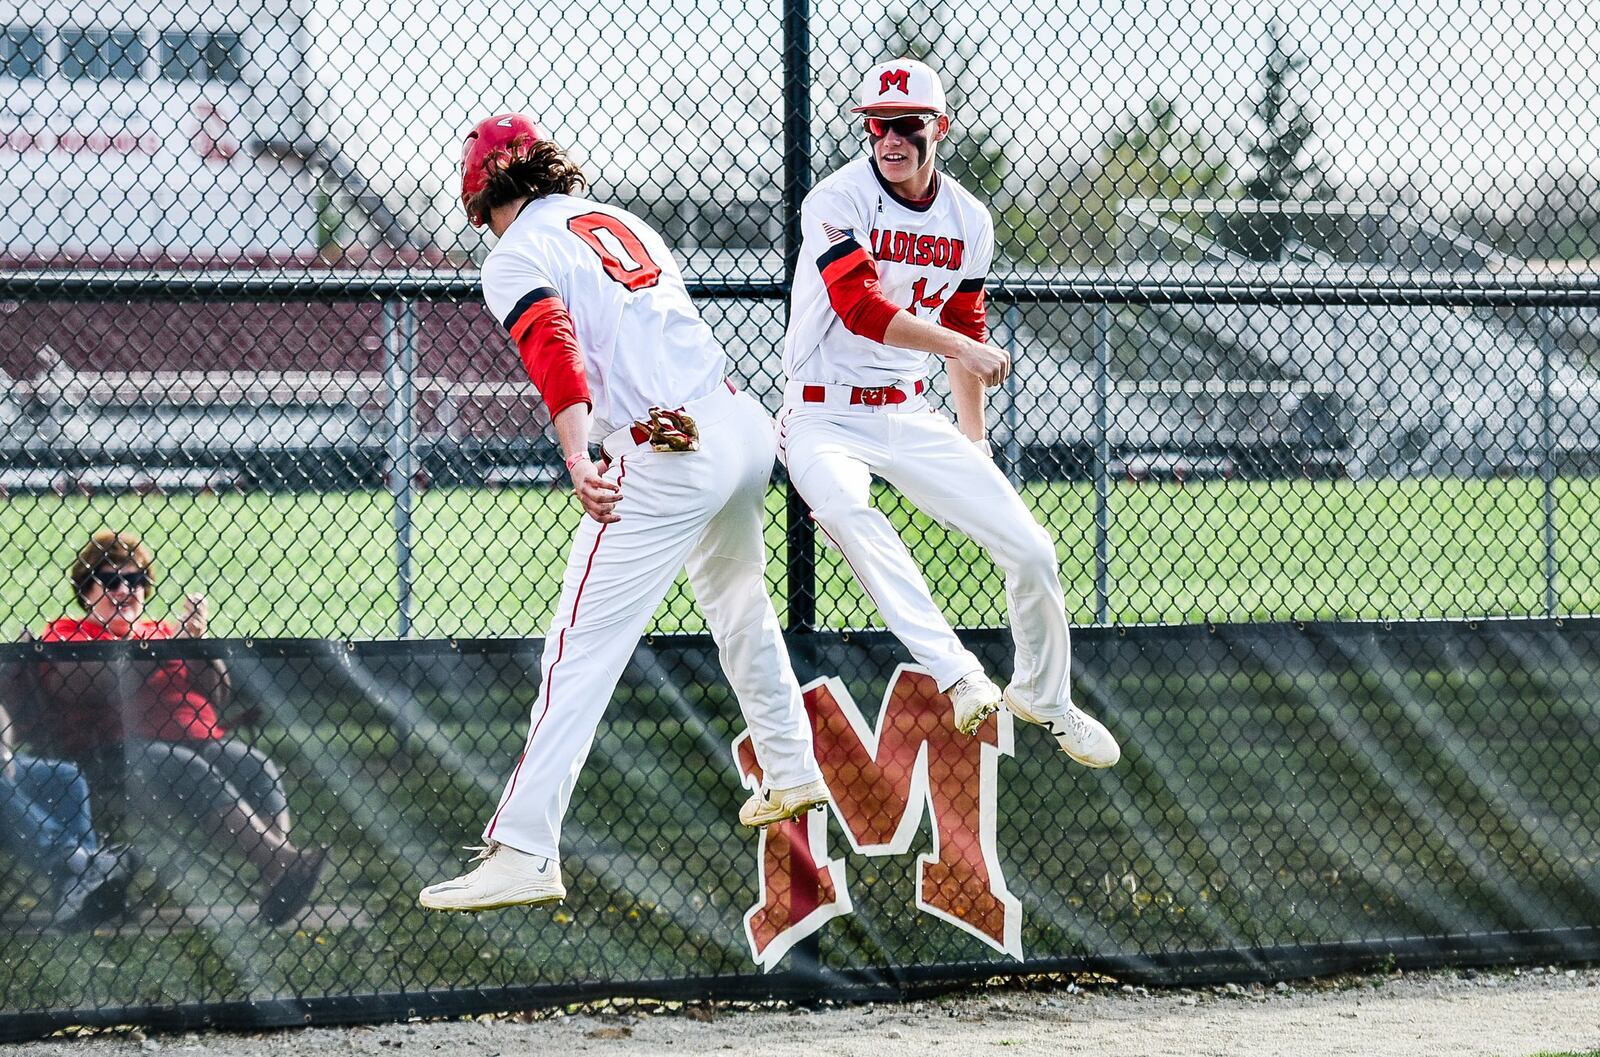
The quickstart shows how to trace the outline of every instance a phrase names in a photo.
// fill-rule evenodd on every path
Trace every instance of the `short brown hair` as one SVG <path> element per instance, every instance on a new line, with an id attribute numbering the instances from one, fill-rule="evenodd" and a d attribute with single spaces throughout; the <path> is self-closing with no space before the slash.
<path id="1" fill-rule="evenodd" d="M 93 534 L 90 540 L 76 555 L 68 570 L 76 601 L 80 607 L 87 609 L 87 591 L 95 571 L 106 565 L 118 566 L 132 563 L 147 574 L 150 585 L 147 593 L 153 593 L 157 580 L 154 554 L 137 533 L 126 530 L 101 529 Z"/>
<path id="2" fill-rule="evenodd" d="M 488 185 L 466 203 L 469 216 L 486 220 L 493 209 L 522 197 L 537 199 L 552 194 L 569 194 L 586 186 L 586 178 L 580 168 L 568 156 L 563 148 L 550 140 L 537 140 L 524 146 L 519 144 L 514 153 L 502 151 L 492 155 L 484 162 Z"/>

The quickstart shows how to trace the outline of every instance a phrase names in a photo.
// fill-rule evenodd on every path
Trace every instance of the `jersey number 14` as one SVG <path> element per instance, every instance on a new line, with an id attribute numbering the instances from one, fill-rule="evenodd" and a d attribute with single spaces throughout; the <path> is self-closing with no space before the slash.
<path id="1" fill-rule="evenodd" d="M 914 314 L 918 314 L 919 308 L 937 309 L 945 302 L 945 292 L 949 284 L 944 284 L 930 296 L 927 292 L 928 281 L 925 277 L 917 279 L 913 287 L 910 311 Z"/>

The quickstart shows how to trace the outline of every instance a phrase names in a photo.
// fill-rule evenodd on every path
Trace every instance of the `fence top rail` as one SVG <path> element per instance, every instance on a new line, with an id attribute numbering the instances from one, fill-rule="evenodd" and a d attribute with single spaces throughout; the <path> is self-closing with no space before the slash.
<path id="1" fill-rule="evenodd" d="M 1600 267 L 1515 262 L 1506 266 L 1467 271 L 1411 269 L 1354 263 L 1267 262 L 1263 263 L 1182 262 L 1135 262 L 1114 268 L 1029 274 L 1014 272 L 998 275 L 988 291 L 994 301 L 1020 303 L 1139 304 L 1204 304 L 1296 306 L 1444 306 L 1523 307 L 1600 305 Z"/>
<path id="2" fill-rule="evenodd" d="M 478 300 L 482 283 L 477 271 L 390 270 L 361 272 L 300 269 L 217 271 L 190 271 L 147 269 L 92 270 L 0 268 L 0 299 L 33 301 L 90 299 L 189 300 L 226 299 L 332 302 L 387 300 Z M 787 296 L 787 285 L 769 280 L 732 278 L 691 280 L 688 287 L 694 296 L 712 298 L 774 298 Z"/>
<path id="3" fill-rule="evenodd" d="M 989 299 L 998 303 L 1035 304 L 1176 305 L 1260 305 L 1280 307 L 1382 306 L 1399 307 L 1600 307 L 1600 277 L 1546 277 L 1513 279 L 1503 276 L 1474 273 L 1470 276 L 1450 275 L 1342 279 L 1335 277 L 1317 281 L 1227 279 L 1221 280 L 1110 277 L 1036 281 L 1003 279 L 989 286 Z"/>
<path id="4" fill-rule="evenodd" d="M 379 372 L 240 369 L 225 371 L 77 371 L 59 375 L 47 373 L 31 379 L 12 379 L 0 367 L 0 381 L 8 384 L 11 395 L 18 399 L 106 406 L 140 406 L 152 403 L 193 405 L 320 405 L 377 401 L 385 398 L 390 385 Z M 461 380 L 442 375 L 416 374 L 408 382 L 419 392 L 453 400 L 537 401 L 539 391 L 527 380 Z"/>
<path id="5" fill-rule="evenodd" d="M 1153 262 L 1096 270 L 998 271 L 988 286 L 991 301 L 1024 304 L 1207 304 L 1295 306 L 1367 305 L 1382 306 L 1478 306 L 1491 307 L 1600 306 L 1600 268 L 1550 267 L 1526 261 L 1501 269 L 1460 272 L 1423 271 L 1360 265 L 1314 265 L 1302 263 L 1249 265 Z M 221 271 L 33 269 L 0 268 L 0 299 L 33 301 L 108 298 L 161 300 L 252 299 L 335 302 L 357 300 L 477 300 L 482 286 L 476 271 L 395 270 L 358 272 L 302 269 Z M 789 291 L 786 282 L 755 278 L 690 277 L 690 294 L 702 298 L 784 298 Z"/>

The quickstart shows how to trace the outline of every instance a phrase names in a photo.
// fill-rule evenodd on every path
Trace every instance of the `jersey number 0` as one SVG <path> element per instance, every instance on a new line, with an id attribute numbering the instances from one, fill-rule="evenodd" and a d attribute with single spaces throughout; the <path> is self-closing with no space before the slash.
<path id="1" fill-rule="evenodd" d="M 601 212 L 591 212 L 570 218 L 567 222 L 568 229 L 585 242 L 600 257 L 602 265 L 611 278 L 634 292 L 657 284 L 661 271 L 638 236 L 618 218 Z"/>

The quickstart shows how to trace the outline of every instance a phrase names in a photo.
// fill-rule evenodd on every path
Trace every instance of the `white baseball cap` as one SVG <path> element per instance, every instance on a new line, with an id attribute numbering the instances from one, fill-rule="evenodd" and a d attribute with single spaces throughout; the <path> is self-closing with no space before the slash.
<path id="1" fill-rule="evenodd" d="M 869 114 L 892 111 L 919 111 L 943 114 L 946 107 L 945 93 L 937 73 L 927 65 L 914 59 L 902 58 L 876 64 L 864 75 L 859 94 L 859 104 L 851 112 Z"/>

